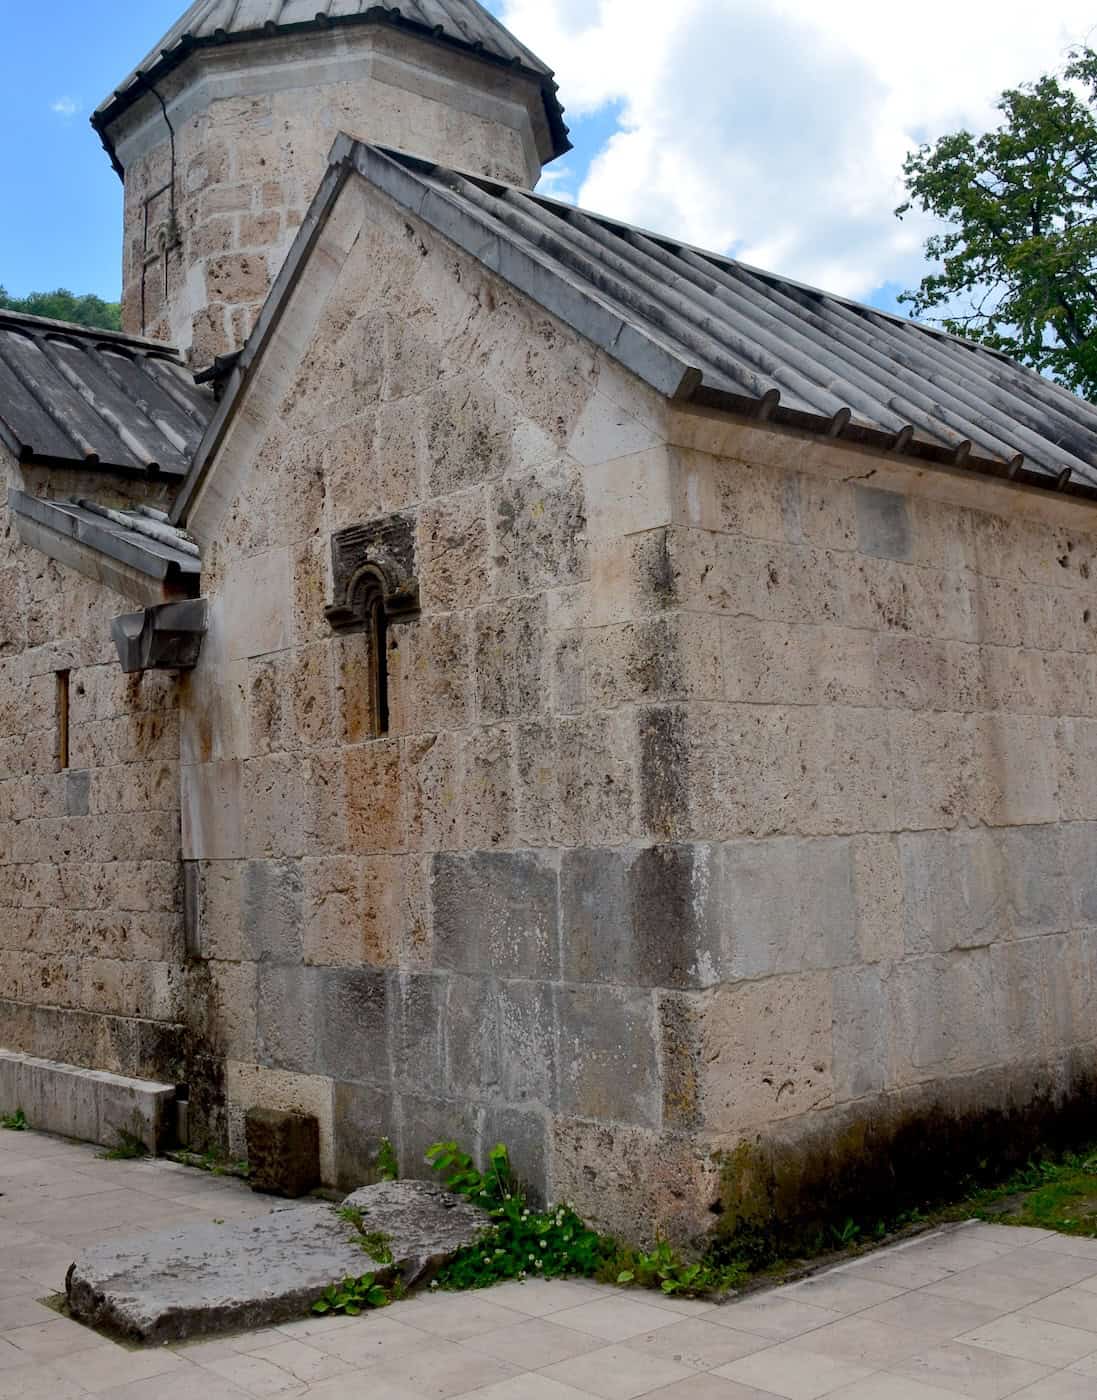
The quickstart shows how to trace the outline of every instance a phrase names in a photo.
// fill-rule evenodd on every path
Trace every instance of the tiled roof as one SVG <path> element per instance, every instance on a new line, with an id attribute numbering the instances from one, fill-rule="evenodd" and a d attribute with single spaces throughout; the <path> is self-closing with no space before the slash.
<path id="1" fill-rule="evenodd" d="M 715 254 L 509 186 L 459 173 L 342 135 L 332 148 L 331 165 L 175 500 L 172 519 L 185 521 L 314 244 L 316 234 L 353 171 L 668 397 L 735 415 L 745 421 L 791 427 L 840 442 L 1097 499 L 1097 407 L 990 349 Z"/>
<path id="2" fill-rule="evenodd" d="M 193 49 L 287 32 L 366 23 L 381 23 L 404 28 L 466 50 L 494 62 L 523 69 L 541 82 L 556 155 L 571 149 L 552 71 L 476 0 L 328 0 L 196 0 L 140 64 L 97 109 L 92 120 L 117 166 L 108 129 L 111 123 L 164 74 L 182 62 Z"/>
<path id="3" fill-rule="evenodd" d="M 54 500 L 37 498 L 11 488 L 8 501 L 12 511 L 42 527 L 116 560 L 153 579 L 174 584 L 190 592 L 196 592 L 201 572 L 199 549 L 182 530 L 170 524 L 166 515 L 146 507 L 122 510 L 110 508 L 88 500 Z"/>
<path id="4" fill-rule="evenodd" d="M 174 350 L 159 343 L 49 320 L 0 311 L 0 439 L 19 460 L 179 477 L 184 476 L 214 408 L 213 396 L 198 387 Z"/>
<path id="5" fill-rule="evenodd" d="M 990 467 L 997 475 L 1097 486 L 1097 408 L 1044 377 L 983 346 L 658 235 L 499 183 L 469 176 L 347 139 L 343 154 L 362 174 L 471 254 L 670 396 L 934 459 Z"/>

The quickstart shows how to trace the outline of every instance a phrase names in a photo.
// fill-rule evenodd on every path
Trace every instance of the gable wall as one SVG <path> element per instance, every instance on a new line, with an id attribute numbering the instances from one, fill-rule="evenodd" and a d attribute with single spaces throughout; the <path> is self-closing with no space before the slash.
<path id="1" fill-rule="evenodd" d="M 178 716 L 168 676 L 123 677 L 110 637 L 110 620 L 135 604 L 22 546 L 6 504 L 9 485 L 36 495 L 94 494 L 101 499 L 163 501 L 143 486 L 23 468 L 0 451 L 0 1046 L 71 1064 L 145 1078 L 185 1082 L 178 800 Z M 71 670 L 70 771 L 58 772 L 56 672 Z"/>
<path id="2" fill-rule="evenodd" d="M 363 184 L 350 182 L 243 402 L 188 524 L 203 542 L 215 625 L 183 703 L 184 854 L 201 872 L 203 950 L 217 999 L 235 1146 L 247 1106 L 298 1106 L 320 1117 L 327 1179 L 352 1187 L 368 1176 L 382 1134 L 413 1173 L 431 1140 L 508 1141 L 529 1180 L 626 1233 L 696 1233 L 755 1193 L 764 1219 L 842 1200 L 835 1182 L 894 1186 L 897 1162 L 947 1161 L 953 1146 L 1023 1151 L 1088 1101 L 1095 1059 L 1094 716 L 1097 607 L 1091 607 L 1096 534 L 1088 508 L 915 468 L 778 434 L 692 426 L 574 336 Z M 334 638 L 324 618 L 332 532 L 395 510 L 415 515 L 423 615 L 392 629 L 393 732 L 372 740 L 364 723 L 365 651 L 361 638 Z"/>
<path id="3" fill-rule="evenodd" d="M 622 1122 L 636 1139 L 627 1173 L 666 1172 L 683 1197 L 696 1169 L 688 1143 L 661 1144 L 660 1033 L 654 989 L 630 974 L 605 982 L 572 960 L 561 939 L 561 910 L 577 902 L 586 852 L 643 842 L 651 830 L 639 759 L 642 709 L 624 694 L 631 668 L 648 666 L 631 618 L 655 606 L 662 563 L 639 530 L 667 474 L 658 401 L 556 324 L 354 179 L 344 192 L 312 266 L 341 268 L 312 335 L 315 291 L 307 271 L 186 524 L 202 542 L 213 618 L 201 665 L 188 682 L 183 725 L 184 854 L 202 868 L 204 949 L 213 983 L 235 988 L 227 1079 L 236 1134 L 246 1106 L 303 1106 L 320 1117 L 328 1178 L 355 1186 L 368 1176 L 382 1134 L 396 1142 L 405 1171 L 417 1172 L 430 1142 L 453 1135 L 475 1146 L 505 1138 L 537 1187 L 596 1201 L 601 1186 L 587 1181 L 587 1138 Z M 388 738 L 371 739 L 365 724 L 365 639 L 334 637 L 325 617 L 332 532 L 398 510 L 415 516 L 422 616 L 392 628 L 392 727 Z M 580 669 L 581 640 L 589 630 L 605 637 L 601 666 Z M 640 485 L 619 490 L 610 456 Z M 661 909 L 646 914 L 646 938 L 658 939 Z M 646 874 L 656 895 L 658 860 Z"/>

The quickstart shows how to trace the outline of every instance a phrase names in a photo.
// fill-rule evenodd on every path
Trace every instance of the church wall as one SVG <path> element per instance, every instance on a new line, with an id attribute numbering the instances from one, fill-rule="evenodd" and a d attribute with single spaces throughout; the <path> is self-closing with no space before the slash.
<path id="1" fill-rule="evenodd" d="M 564 1189 L 594 1210 L 610 1190 L 588 1172 L 588 1149 L 606 1131 L 629 1137 L 630 1151 L 601 1168 L 662 1185 L 636 1204 L 650 1226 L 655 1209 L 695 1211 L 705 1170 L 686 1135 L 664 1134 L 659 971 L 625 959 L 611 975 L 572 954 L 567 920 L 598 920 L 584 905 L 584 869 L 597 855 L 619 865 L 653 956 L 675 907 L 660 904 L 663 854 L 649 847 L 642 770 L 643 695 L 624 695 L 633 671 L 652 669 L 633 639 L 633 616 L 657 608 L 662 561 L 643 529 L 668 477 L 660 423 L 666 407 L 584 343 L 355 180 L 343 195 L 316 265 L 343 264 L 313 333 L 305 275 L 186 524 L 202 543 L 212 628 L 184 696 L 184 855 L 200 871 L 202 948 L 226 1018 L 211 1034 L 223 1038 L 234 1150 L 248 1106 L 298 1107 L 319 1116 L 327 1179 L 350 1187 L 369 1177 L 381 1136 L 395 1141 L 405 1172 L 422 1172 L 426 1146 L 451 1135 L 476 1148 L 505 1139 L 534 1186 L 550 1195 Z M 333 532 L 397 511 L 413 517 L 422 613 L 390 629 L 390 733 L 369 737 L 365 636 L 335 637 L 325 616 Z M 603 639 L 596 665 L 580 664 L 585 637 Z M 607 926 L 604 938 L 624 944 L 631 931 Z"/>
<path id="2" fill-rule="evenodd" d="M 319 1117 L 326 1178 L 350 1187 L 368 1177 L 383 1134 L 414 1173 L 430 1141 L 453 1136 L 478 1149 L 504 1138 L 533 1185 L 627 1234 L 695 1234 L 713 1226 L 889 1209 L 909 1185 L 1076 1130 L 1095 1083 L 1097 618 L 1090 581 L 1097 535 L 1088 506 L 770 432 L 693 424 L 411 217 L 352 180 L 236 417 L 187 525 L 203 543 L 213 622 L 201 665 L 184 687 L 184 855 L 196 871 L 212 1004 L 208 1043 L 221 1049 L 234 1150 L 248 1106 L 298 1107 Z M 392 626 L 390 733 L 369 736 L 367 640 L 331 633 L 333 532 L 398 512 L 413 518 L 422 615 Z"/>
<path id="3" fill-rule="evenodd" d="M 685 941 L 699 958 L 661 1010 L 681 1031 L 679 1060 L 665 1065 L 665 1125 L 691 1131 L 725 1158 L 725 1225 L 817 1224 L 823 1210 L 840 1220 L 884 1218 L 936 1189 L 962 1188 L 981 1164 L 1023 1160 L 1043 1143 L 1090 1138 L 1097 1069 L 1097 515 L 1089 505 L 839 452 L 771 434 L 723 432 L 723 456 L 681 446 L 675 453 L 665 530 L 667 606 L 673 613 L 650 722 L 659 737 L 652 759 L 670 776 L 659 834 L 679 851 Z"/>
<path id="4" fill-rule="evenodd" d="M 110 619 L 135 605 L 22 545 L 7 506 L 8 487 L 43 495 L 93 494 L 103 500 L 164 502 L 158 489 L 54 470 L 47 474 L 20 466 L 0 449 L 0 1047 L 90 1068 L 180 1083 L 185 1080 L 178 778 L 178 717 L 170 677 L 122 675 L 110 637 Z M 61 769 L 58 672 L 69 673 L 69 766 Z"/>
<path id="5" fill-rule="evenodd" d="M 542 97 L 537 83 L 439 46 L 377 25 L 198 52 L 160 86 L 174 130 L 176 240 L 171 229 L 172 145 L 162 111 L 153 96 L 146 97 L 111 130 L 126 172 L 122 319 L 129 332 L 163 339 L 185 351 L 198 369 L 244 344 L 327 166 L 328 152 L 340 131 L 519 185 L 534 185 L 541 170 L 533 113 L 544 126 Z"/>

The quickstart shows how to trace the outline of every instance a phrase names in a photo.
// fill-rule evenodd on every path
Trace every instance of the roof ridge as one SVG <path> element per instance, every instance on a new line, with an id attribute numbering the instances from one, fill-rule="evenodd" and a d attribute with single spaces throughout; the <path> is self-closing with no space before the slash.
<path id="1" fill-rule="evenodd" d="M 596 346 L 664 397 L 767 427 L 811 434 L 838 445 L 925 462 L 1097 500 L 1097 408 L 1036 372 L 982 345 L 703 249 L 477 174 L 455 171 L 423 158 L 340 135 L 332 147 L 330 166 L 190 467 L 172 511 L 173 521 L 187 520 L 234 415 L 274 334 L 316 240 L 347 179 L 354 174 Z"/>
<path id="2" fill-rule="evenodd" d="M 22 326 L 32 330 L 63 333 L 81 338 L 113 341 L 149 350 L 183 363 L 181 352 L 175 347 L 164 342 L 145 337 L 133 335 L 124 331 L 92 326 L 0 308 L 0 324 Z"/>

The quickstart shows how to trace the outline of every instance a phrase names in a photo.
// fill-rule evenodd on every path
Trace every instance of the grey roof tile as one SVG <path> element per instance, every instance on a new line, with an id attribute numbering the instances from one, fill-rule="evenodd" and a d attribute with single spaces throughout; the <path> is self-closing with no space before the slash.
<path id="1" fill-rule="evenodd" d="M 170 582 L 188 592 L 197 593 L 201 572 L 200 550 L 181 529 L 170 524 L 162 513 L 143 507 L 132 509 L 114 509 L 90 500 L 50 500 L 29 495 L 13 488 L 9 492 L 8 503 L 11 510 L 45 528 L 118 561 L 153 579 Z"/>
<path id="2" fill-rule="evenodd" d="M 174 350 L 159 343 L 55 321 L 0 311 L 0 438 L 19 460 L 49 464 L 84 465 L 133 473 L 157 473 L 178 477 L 184 476 L 215 406 L 211 394 L 198 388 Z"/>
<path id="3" fill-rule="evenodd" d="M 165 73 L 181 63 L 193 49 L 278 34 L 289 30 L 372 23 L 402 27 L 476 53 L 492 62 L 521 67 L 541 82 L 556 156 L 571 148 L 552 70 L 476 0 L 195 0 L 171 29 L 94 113 L 92 121 L 117 166 L 109 125 Z"/>
<path id="4" fill-rule="evenodd" d="M 523 190 L 456 173 L 407 156 L 355 143 L 351 157 L 363 173 L 450 238 L 606 349 L 663 392 L 759 416 L 961 463 L 969 458 L 998 465 L 1000 475 L 1059 479 L 1067 470 L 1074 480 L 1097 486 L 1097 407 L 984 346 L 649 232 Z"/>
<path id="5" fill-rule="evenodd" d="M 173 520 L 187 519 L 239 403 L 277 325 L 325 217 L 354 171 L 668 397 L 886 452 L 1097 499 L 1097 407 L 986 347 L 650 232 L 517 188 L 460 173 L 342 135 L 332 148 L 330 168 L 241 357 L 173 506 Z"/>

